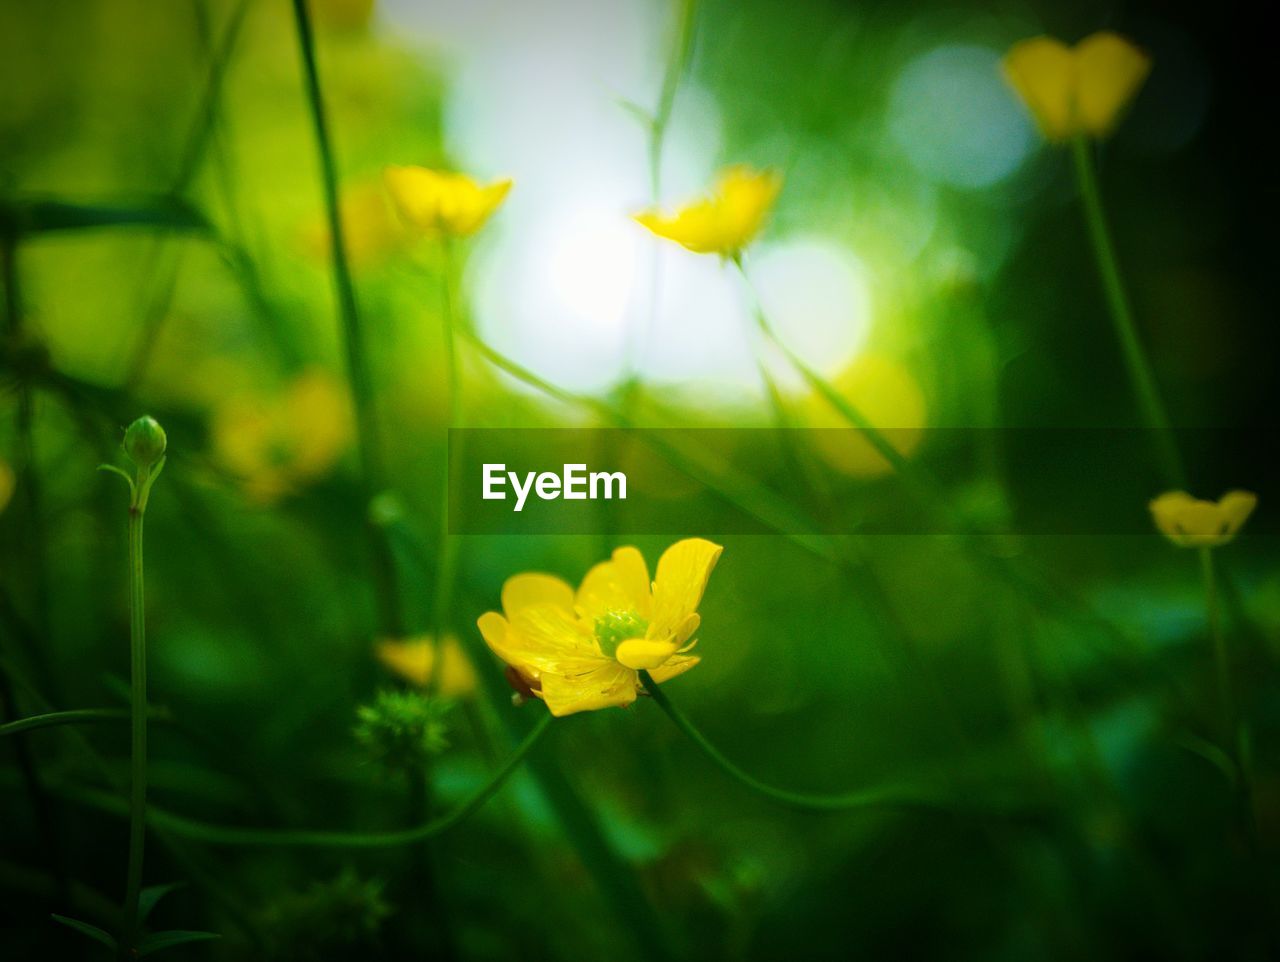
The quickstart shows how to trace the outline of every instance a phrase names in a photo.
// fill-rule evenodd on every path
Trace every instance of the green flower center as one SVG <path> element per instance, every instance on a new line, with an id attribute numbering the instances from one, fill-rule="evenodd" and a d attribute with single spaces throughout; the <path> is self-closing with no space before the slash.
<path id="1" fill-rule="evenodd" d="M 636 612 L 627 610 L 610 610 L 596 619 L 594 627 L 596 639 L 605 653 L 612 656 L 619 644 L 627 640 L 644 637 L 649 625 L 647 620 L 639 616 Z"/>

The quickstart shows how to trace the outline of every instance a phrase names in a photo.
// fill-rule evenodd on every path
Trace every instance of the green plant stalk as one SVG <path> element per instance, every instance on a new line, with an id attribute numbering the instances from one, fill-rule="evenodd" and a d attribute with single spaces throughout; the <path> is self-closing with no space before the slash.
<path id="1" fill-rule="evenodd" d="M 451 608 L 458 558 L 455 539 L 449 533 L 450 492 L 455 464 L 461 464 L 461 450 L 454 457 L 451 448 L 453 441 L 452 429 L 461 427 L 461 386 L 456 334 L 457 328 L 456 303 L 453 287 L 455 261 L 451 241 L 445 237 L 441 243 L 441 269 L 442 333 L 446 366 L 448 414 L 439 503 L 440 516 L 439 549 L 437 554 L 435 603 L 433 607 L 434 636 L 437 647 L 437 669 L 431 678 L 434 685 L 440 674 L 440 655 L 445 635 L 450 629 Z"/>
<path id="2" fill-rule="evenodd" d="M 1220 715 L 1222 748 L 1232 763 L 1237 815 L 1241 831 L 1255 857 L 1258 844 L 1258 828 L 1253 802 L 1252 774 L 1245 749 L 1243 727 L 1234 696 L 1231 674 L 1231 665 L 1221 618 L 1221 609 L 1212 547 L 1199 547 L 1198 552 L 1205 596 L 1206 622 L 1213 646 L 1217 692 Z"/>
<path id="3" fill-rule="evenodd" d="M 143 533 L 145 502 L 135 498 L 129 509 L 129 551 L 131 632 L 130 636 L 131 700 L 130 712 L 131 738 L 129 840 L 125 898 L 122 921 L 123 929 L 119 945 L 119 958 L 126 959 L 137 942 L 139 929 L 138 908 L 145 851 L 146 825 L 148 717 L 147 700 L 147 657 L 146 650 Z M 138 483 L 140 490 L 147 484 L 148 468 L 139 468 Z"/>
<path id="4" fill-rule="evenodd" d="M 677 0 L 679 6 L 671 50 L 666 65 L 658 101 L 652 116 L 648 120 L 647 156 L 650 196 L 650 203 L 655 206 L 661 202 L 661 170 L 667 132 L 681 82 L 691 62 L 696 34 L 698 0 Z M 621 384 L 621 398 L 624 404 L 629 403 L 639 385 L 639 377 L 636 368 L 639 356 L 650 341 L 656 326 L 662 287 L 662 268 L 660 251 L 654 246 L 649 280 L 649 306 L 642 330 L 633 329 L 627 339 Z"/>
<path id="5" fill-rule="evenodd" d="M 1205 600 L 1206 622 L 1213 648 L 1218 701 L 1223 747 L 1238 766 L 1237 718 L 1230 675 L 1230 661 L 1222 628 L 1215 567 L 1211 547 L 1200 547 L 1198 551 Z"/>
<path id="6" fill-rule="evenodd" d="M 1168 414 L 1158 389 L 1153 371 L 1139 336 L 1104 211 L 1094 163 L 1089 143 L 1082 135 L 1072 140 L 1072 152 L 1078 187 L 1097 268 L 1133 391 L 1147 427 L 1153 431 L 1157 457 L 1165 482 L 1174 487 L 1184 487 L 1186 483 L 1185 471 Z"/>
<path id="7" fill-rule="evenodd" d="M 839 794 L 804 793 L 776 787 L 752 776 L 727 758 L 669 699 L 647 671 L 641 670 L 639 674 L 646 691 L 679 729 L 714 763 L 728 775 L 757 793 L 788 806 L 813 811 L 842 811 L 871 808 L 916 808 L 950 810 L 946 800 L 932 797 L 927 793 L 910 787 L 889 786 Z"/>
<path id="8" fill-rule="evenodd" d="M 352 832 L 317 830 L 281 830 L 245 828 L 213 824 L 150 806 L 146 818 L 154 828 L 195 841 L 217 846 L 252 847 L 361 849 L 398 847 L 424 841 L 442 834 L 459 825 L 476 812 L 502 787 L 539 742 L 552 723 L 554 717 L 547 713 L 529 732 L 523 740 L 486 782 L 471 793 L 450 812 L 406 829 L 384 832 Z M 68 792 L 69 797 L 109 812 L 119 813 L 125 811 L 117 795 L 97 789 L 81 789 Z"/>
<path id="9" fill-rule="evenodd" d="M 385 472 L 380 450 L 373 385 L 364 345 L 354 285 L 346 252 L 345 232 L 339 203 L 337 167 L 329 135 L 328 125 L 318 72 L 313 33 L 306 0 L 293 0 L 296 28 L 303 67 L 305 94 L 311 118 L 321 170 L 324 200 L 329 231 L 334 284 L 356 416 L 357 440 L 361 466 L 361 484 L 364 509 L 385 487 Z M 369 537 L 380 630 L 385 635 L 398 638 L 404 634 L 404 623 L 391 550 L 380 528 L 365 518 L 365 527 Z"/>

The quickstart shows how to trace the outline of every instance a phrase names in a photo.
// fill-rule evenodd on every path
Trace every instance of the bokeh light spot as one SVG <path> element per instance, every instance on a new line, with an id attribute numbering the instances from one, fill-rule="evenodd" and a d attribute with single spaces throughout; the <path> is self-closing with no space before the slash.
<path id="1" fill-rule="evenodd" d="M 912 165 L 930 179 L 965 188 L 989 187 L 1016 172 L 1037 143 L 1035 130 L 1001 79 L 998 52 L 973 44 L 938 47 L 907 64 L 894 86 L 889 107 L 889 132 Z"/>

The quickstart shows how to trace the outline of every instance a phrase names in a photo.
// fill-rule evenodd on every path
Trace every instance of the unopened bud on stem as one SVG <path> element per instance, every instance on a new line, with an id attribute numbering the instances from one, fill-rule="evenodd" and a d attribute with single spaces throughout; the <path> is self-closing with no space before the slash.
<path id="1" fill-rule="evenodd" d="M 155 419 L 150 416 L 143 416 L 134 421 L 126 430 L 123 445 L 125 452 L 139 469 L 144 470 L 151 468 L 164 456 L 167 443 L 165 431 Z"/>

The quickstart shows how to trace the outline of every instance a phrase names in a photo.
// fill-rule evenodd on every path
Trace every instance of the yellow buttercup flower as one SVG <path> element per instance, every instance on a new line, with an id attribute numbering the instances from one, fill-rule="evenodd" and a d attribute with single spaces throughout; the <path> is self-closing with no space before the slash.
<path id="1" fill-rule="evenodd" d="M 712 193 L 669 215 L 652 209 L 635 215 L 635 220 L 658 236 L 671 240 L 696 253 L 715 253 L 725 257 L 735 257 L 754 239 L 761 230 L 782 186 L 781 176 L 774 171 L 758 172 L 744 166 L 733 166 L 722 172 Z"/>
<path id="2" fill-rule="evenodd" d="M 1102 31 L 1085 38 L 1072 48 L 1053 38 L 1043 36 L 1021 41 L 1012 47 L 1002 62 L 1005 77 L 1032 113 L 1045 137 L 1056 143 L 1080 135 L 1100 138 L 1109 134 L 1142 85 L 1151 68 L 1150 57 L 1121 36 L 1108 31 Z"/>
<path id="3" fill-rule="evenodd" d="M 219 405 L 212 418 L 211 433 L 214 455 L 226 470 L 240 478 L 250 498 L 269 503 L 328 473 L 353 439 L 352 417 L 348 395 L 342 385 L 326 372 L 314 369 L 296 377 L 278 396 L 236 395 Z"/>
<path id="4" fill-rule="evenodd" d="M 1256 506 L 1257 495 L 1241 490 L 1234 490 L 1225 494 L 1216 502 L 1198 499 L 1183 491 L 1172 491 L 1159 496 L 1150 503 L 1150 509 L 1157 528 L 1176 545 L 1183 547 L 1217 547 L 1232 541 Z"/>
<path id="5" fill-rule="evenodd" d="M 423 688 L 435 683 L 439 695 L 452 698 L 466 697 L 475 692 L 476 680 L 473 668 L 456 638 L 448 634 L 438 646 L 432 636 L 420 636 L 403 640 L 381 640 L 376 647 L 376 655 L 381 663 L 414 685 Z"/>
<path id="6" fill-rule="evenodd" d="M 12 496 L 16 482 L 14 473 L 11 467 L 5 461 L 0 461 L 0 512 L 3 512 L 7 506 Z"/>
<path id="7" fill-rule="evenodd" d="M 652 584 L 644 557 L 634 546 L 615 549 L 610 560 L 594 565 L 575 592 L 567 582 L 547 574 L 525 573 L 508 579 L 502 590 L 503 614 L 488 612 L 478 620 L 479 629 L 488 645 L 530 691 L 542 699 L 556 716 L 632 703 L 643 688 L 637 672 L 647 669 L 655 682 L 665 681 L 693 667 L 700 659 L 688 654 L 701 619 L 696 611 L 722 548 L 704 539 L 679 540 L 662 554 Z"/>
<path id="8" fill-rule="evenodd" d="M 407 226 L 430 236 L 469 236 L 479 230 L 504 200 L 513 184 L 512 179 L 504 179 L 485 186 L 462 174 L 440 171 L 418 166 L 388 166 L 384 172 L 384 182 L 397 212 Z"/>

